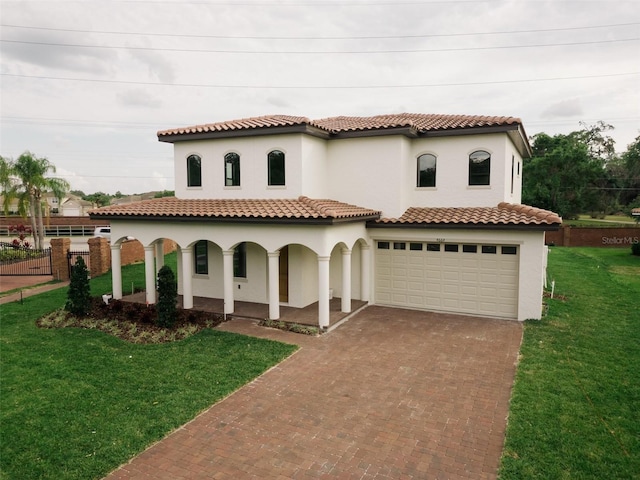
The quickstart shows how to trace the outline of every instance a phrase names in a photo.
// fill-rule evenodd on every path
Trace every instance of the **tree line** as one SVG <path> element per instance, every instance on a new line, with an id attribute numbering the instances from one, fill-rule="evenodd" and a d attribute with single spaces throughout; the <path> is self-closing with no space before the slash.
<path id="1" fill-rule="evenodd" d="M 634 208 L 640 208 L 640 134 L 621 155 L 616 154 L 614 140 L 606 133 L 612 131 L 614 127 L 601 121 L 591 126 L 581 123 L 582 129 L 568 134 L 559 134 L 552 136 L 542 133 L 536 134 L 530 139 L 532 148 L 532 157 L 523 160 L 523 184 L 522 203 L 556 212 L 566 219 L 576 218 L 579 213 L 589 213 L 594 217 L 621 212 L 627 214 Z"/>

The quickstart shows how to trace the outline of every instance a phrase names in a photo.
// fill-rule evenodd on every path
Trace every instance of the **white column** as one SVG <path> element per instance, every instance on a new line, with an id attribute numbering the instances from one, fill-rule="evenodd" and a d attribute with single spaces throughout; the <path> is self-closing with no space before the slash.
<path id="1" fill-rule="evenodd" d="M 121 244 L 113 245 L 110 246 L 111 250 L 111 259 L 112 281 L 112 293 L 114 299 L 122 299 L 122 283 L 121 260 Z"/>
<path id="2" fill-rule="evenodd" d="M 371 262 L 370 247 L 369 245 L 361 244 L 361 300 L 368 302 L 370 301 L 370 282 Z"/>
<path id="3" fill-rule="evenodd" d="M 156 271 L 156 278 L 161 268 L 164 266 L 164 241 L 161 239 L 155 243 L 155 249 Z"/>
<path id="4" fill-rule="evenodd" d="M 146 300 L 147 304 L 156 304 L 156 287 L 155 266 L 154 259 L 155 247 L 151 245 L 149 246 L 144 246 L 145 268 L 145 278 Z"/>
<path id="5" fill-rule="evenodd" d="M 318 285 L 319 289 L 318 294 L 318 308 L 319 324 L 320 328 L 328 328 L 330 321 L 329 295 L 330 283 L 329 266 L 330 260 L 330 256 L 318 256 Z"/>
<path id="6" fill-rule="evenodd" d="M 234 250 L 223 250 L 223 274 L 224 296 L 224 314 L 230 314 L 234 312 L 234 294 L 233 271 L 233 260 Z"/>
<path id="7" fill-rule="evenodd" d="M 351 312 L 351 249 L 343 248 L 342 251 L 342 286 L 341 309 L 343 313 Z"/>
<path id="8" fill-rule="evenodd" d="M 268 289 L 269 311 L 269 319 L 276 320 L 280 318 L 279 299 L 279 258 L 280 254 L 279 250 L 274 252 L 268 252 Z"/>
<path id="9" fill-rule="evenodd" d="M 182 248 L 181 251 L 182 260 L 183 286 L 183 309 L 189 309 L 193 308 L 193 304 L 192 273 L 193 269 L 192 248 Z"/>

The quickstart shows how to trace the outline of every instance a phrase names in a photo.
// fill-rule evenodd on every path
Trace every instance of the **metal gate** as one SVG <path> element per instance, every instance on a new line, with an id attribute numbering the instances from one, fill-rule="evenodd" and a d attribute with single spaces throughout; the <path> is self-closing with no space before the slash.
<path id="1" fill-rule="evenodd" d="M 71 276 L 72 270 L 76 263 L 79 256 L 81 257 L 86 265 L 88 271 L 90 271 L 90 251 L 68 251 L 67 254 L 68 266 L 69 276 Z"/>
<path id="2" fill-rule="evenodd" d="M 7 242 L 0 242 L 0 276 L 33 276 L 52 275 L 52 271 L 51 248 L 39 250 L 15 245 Z"/>

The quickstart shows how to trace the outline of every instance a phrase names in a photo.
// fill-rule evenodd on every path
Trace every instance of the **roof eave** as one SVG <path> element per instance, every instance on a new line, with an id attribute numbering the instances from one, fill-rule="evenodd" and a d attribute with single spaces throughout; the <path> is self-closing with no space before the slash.
<path id="1" fill-rule="evenodd" d="M 204 222 L 213 223 L 227 223 L 236 224 L 240 223 L 249 224 L 267 224 L 272 225 L 276 224 L 289 225 L 295 224 L 314 225 L 327 225 L 373 221 L 378 219 L 381 215 L 369 215 L 349 217 L 241 217 L 217 216 L 211 217 L 205 216 L 171 215 L 130 215 L 108 214 L 92 214 L 90 211 L 89 215 L 91 219 L 98 219 L 124 221 L 145 221 L 168 222 L 193 223 L 200 223 Z"/>
<path id="2" fill-rule="evenodd" d="M 522 124 L 517 124 L 501 125 L 474 127 L 469 127 L 435 130 L 430 130 L 421 134 L 422 137 L 432 137 L 449 136 L 468 135 L 494 133 L 506 133 L 516 147 L 518 151 L 523 158 L 528 158 L 532 156 L 532 150 L 525 133 Z"/>
<path id="3" fill-rule="evenodd" d="M 560 229 L 561 224 L 537 224 L 533 223 L 527 224 L 496 224 L 474 223 L 403 223 L 399 222 L 389 223 L 381 223 L 368 221 L 366 227 L 369 228 L 382 228 L 413 229 L 454 229 L 511 230 L 542 231 L 556 231 Z"/>
<path id="4" fill-rule="evenodd" d="M 225 138 L 236 138 L 254 136 L 279 135 L 286 134 L 305 134 L 326 139 L 330 138 L 330 133 L 320 128 L 305 123 L 301 123 L 303 124 L 247 128 L 209 131 L 203 132 L 192 132 L 165 134 L 157 134 L 159 142 L 174 143 L 184 141 L 203 140 Z"/>

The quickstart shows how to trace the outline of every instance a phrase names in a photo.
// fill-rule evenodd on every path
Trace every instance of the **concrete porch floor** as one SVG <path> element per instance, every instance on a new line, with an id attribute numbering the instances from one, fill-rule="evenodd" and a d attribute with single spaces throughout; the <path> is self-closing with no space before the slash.
<path id="1" fill-rule="evenodd" d="M 318 326 L 318 301 L 303 308 L 298 308 L 280 305 L 280 320 L 305 325 Z M 235 301 L 234 306 L 235 312 L 229 316 L 235 318 L 266 319 L 269 315 L 269 304 Z M 342 320 L 358 311 L 368 303 L 366 302 L 352 299 L 351 306 L 351 312 L 345 313 L 341 311 L 341 298 L 334 297 L 330 302 L 330 327 L 334 326 Z M 223 314 L 223 299 L 193 296 L 193 309 L 203 311 Z M 122 297 L 123 301 L 138 303 L 146 303 L 145 292 L 141 292 Z M 178 295 L 178 306 L 182 307 L 182 296 Z"/>

